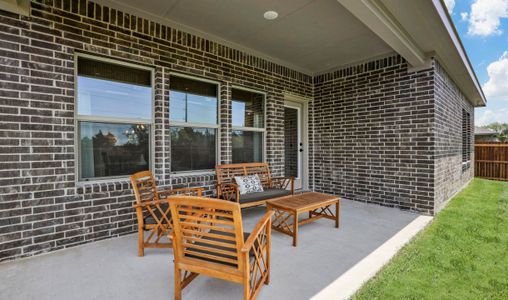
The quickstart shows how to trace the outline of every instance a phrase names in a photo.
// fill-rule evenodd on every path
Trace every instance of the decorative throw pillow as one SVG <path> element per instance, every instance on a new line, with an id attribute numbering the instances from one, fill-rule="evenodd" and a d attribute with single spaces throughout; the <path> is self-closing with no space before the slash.
<path id="1" fill-rule="evenodd" d="M 262 192 L 263 188 L 260 179 L 256 173 L 255 175 L 241 176 L 235 176 L 235 180 L 239 188 L 240 192 L 240 194 L 245 194 L 255 192 Z"/>

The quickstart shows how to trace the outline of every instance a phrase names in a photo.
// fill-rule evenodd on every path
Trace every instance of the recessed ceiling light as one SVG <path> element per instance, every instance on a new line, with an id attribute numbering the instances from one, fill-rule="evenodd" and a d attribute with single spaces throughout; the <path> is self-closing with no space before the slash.
<path id="1" fill-rule="evenodd" d="M 275 11 L 266 11 L 263 16 L 264 16 L 265 19 L 269 20 L 273 20 L 277 18 L 278 17 L 278 13 Z"/>

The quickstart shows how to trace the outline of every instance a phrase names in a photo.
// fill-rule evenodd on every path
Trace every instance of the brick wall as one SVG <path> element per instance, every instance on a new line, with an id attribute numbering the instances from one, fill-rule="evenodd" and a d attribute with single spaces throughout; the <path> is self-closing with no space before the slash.
<path id="1" fill-rule="evenodd" d="M 86 1 L 55 1 L 32 1 L 31 18 L 0 11 L 0 166 L 0 260 L 32 255 L 136 231 L 135 217 L 132 207 L 134 199 L 127 180 L 113 180 L 102 183 L 88 184 L 77 183 L 75 174 L 74 59 L 76 51 L 95 54 L 153 66 L 155 71 L 154 99 L 155 117 L 155 158 L 154 171 L 161 186 L 206 186 L 210 195 L 215 180 L 213 174 L 187 176 L 170 174 L 169 105 L 169 72 L 178 72 L 219 81 L 220 131 L 220 162 L 229 162 L 231 158 L 231 113 L 230 98 L 232 85 L 243 86 L 267 93 L 267 161 L 272 165 L 274 174 L 282 175 L 284 166 L 283 125 L 283 92 L 289 92 L 308 97 L 312 95 L 312 77 L 234 49 L 131 15 Z"/>
<path id="2" fill-rule="evenodd" d="M 399 56 L 393 56 L 315 77 L 314 114 L 314 121 L 311 128 L 314 146 L 312 155 L 314 159 L 311 172 L 314 176 L 314 190 L 338 194 L 346 198 L 432 214 L 434 207 L 433 131 L 434 111 L 433 101 L 434 95 L 434 73 L 432 69 L 409 74 L 407 63 Z"/>
<path id="3" fill-rule="evenodd" d="M 315 99 L 309 104 L 310 187 L 318 191 L 335 193 L 347 198 L 428 213 L 434 213 L 434 200 L 444 199 L 461 186 L 453 179 L 454 188 L 445 191 L 447 174 L 457 171 L 455 163 L 434 159 L 434 141 L 454 155 L 458 145 L 455 139 L 449 145 L 447 135 L 438 130 L 448 116 L 447 105 L 464 105 L 449 79 L 439 68 L 409 74 L 406 62 L 397 55 L 314 77 L 309 76 L 254 56 L 160 24 L 86 1 L 32 1 L 31 18 L 0 11 L 0 172 L 0 260 L 32 255 L 133 232 L 136 228 L 132 193 L 127 180 L 112 180 L 101 183 L 78 183 L 75 176 L 74 59 L 77 52 L 100 55 L 152 66 L 155 72 L 154 95 L 155 173 L 161 186 L 206 186 L 208 196 L 213 193 L 214 175 L 210 173 L 189 176 L 171 174 L 169 128 L 169 73 L 176 72 L 219 81 L 220 133 L 220 162 L 231 162 L 231 86 L 242 86 L 266 93 L 266 157 L 275 175 L 283 175 L 285 163 L 284 148 L 284 92 Z"/>
<path id="4" fill-rule="evenodd" d="M 468 102 L 452 80 L 448 76 L 445 70 L 436 62 L 435 71 L 435 182 L 435 210 L 436 212 L 443 208 L 447 201 L 474 177 L 474 131 L 474 107 Z M 462 164 L 462 111 L 464 110 L 469 113 L 471 118 L 469 134 L 471 135 L 471 152 L 470 163 Z"/>

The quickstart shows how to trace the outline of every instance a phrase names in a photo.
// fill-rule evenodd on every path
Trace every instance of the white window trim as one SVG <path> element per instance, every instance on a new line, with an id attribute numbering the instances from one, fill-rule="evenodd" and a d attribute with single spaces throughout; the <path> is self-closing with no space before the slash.
<path id="1" fill-rule="evenodd" d="M 220 115 L 221 114 L 220 105 L 221 101 L 220 92 L 221 85 L 219 81 L 216 81 L 200 77 L 177 72 L 169 72 L 169 80 L 170 82 L 168 91 L 169 94 L 171 92 L 171 77 L 178 77 L 187 79 L 216 85 L 217 96 L 217 120 L 215 124 L 207 123 L 192 122 L 172 121 L 171 118 L 171 111 L 169 114 L 169 127 L 179 127 L 204 128 L 211 128 L 216 130 L 216 146 L 215 165 L 219 164 L 221 157 L 221 153 L 220 148 L 221 144 Z M 177 176 L 186 176 L 203 175 L 214 174 L 214 169 L 191 170 L 183 171 L 172 171 L 170 167 L 170 174 Z M 168 102 L 168 109 L 171 105 L 171 99 L 168 93 L 169 104 Z M 171 154 L 170 155 L 171 166 L 173 165 L 172 163 Z"/>
<path id="2" fill-rule="evenodd" d="M 234 89 L 241 90 L 258 94 L 263 95 L 263 128 L 254 127 L 234 126 L 232 125 L 231 129 L 231 133 L 234 131 L 239 131 L 262 132 L 262 162 L 266 162 L 267 153 L 266 142 L 267 136 L 266 132 L 267 112 L 267 94 L 266 92 L 253 89 L 237 85 L 231 85 L 231 97 L 230 101 L 233 102 L 232 95 L 232 90 Z M 233 156 L 233 148 L 231 143 L 231 160 Z M 233 112 L 231 107 L 231 123 L 232 121 L 232 116 Z"/>
<path id="3" fill-rule="evenodd" d="M 74 132 L 75 166 L 75 181 L 79 184 L 89 184 L 111 182 L 128 180 L 130 175 L 124 175 L 100 177 L 96 177 L 88 179 L 81 178 L 81 165 L 80 161 L 81 155 L 79 122 L 98 122 L 116 124 L 138 124 L 149 125 L 150 129 L 149 138 L 150 136 L 149 149 L 150 156 L 149 165 L 149 170 L 153 170 L 155 162 L 155 138 L 154 134 L 155 120 L 155 90 L 154 86 L 155 78 L 155 68 L 131 63 L 116 59 L 76 52 L 74 56 Z M 124 66 L 132 68 L 150 71 L 151 77 L 151 87 L 152 91 L 151 100 L 151 120 L 144 119 L 107 117 L 101 116 L 91 116 L 78 114 L 78 58 L 84 58 Z"/>

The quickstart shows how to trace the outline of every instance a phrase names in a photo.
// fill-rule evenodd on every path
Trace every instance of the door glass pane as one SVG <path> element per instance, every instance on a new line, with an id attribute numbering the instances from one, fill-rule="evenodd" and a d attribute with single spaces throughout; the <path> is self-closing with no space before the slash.
<path id="1" fill-rule="evenodd" d="M 232 163 L 257 162 L 262 162 L 263 158 L 263 133 L 259 132 L 245 131 L 236 130 L 232 132 Z"/>
<path id="2" fill-rule="evenodd" d="M 150 134 L 150 130 L 148 125 L 138 124 L 117 124 L 105 123 L 79 122 L 80 163 L 81 179 L 87 179 L 98 177 L 119 176 L 132 174 L 136 172 L 149 169 L 150 155 L 150 148 L 149 144 Z"/>
<path id="3" fill-rule="evenodd" d="M 236 89 L 232 89 L 232 125 L 238 127 L 247 127 L 264 128 L 264 95 L 262 94 L 247 91 Z"/>
<path id="4" fill-rule="evenodd" d="M 171 171 L 175 172 L 180 171 L 203 170 L 214 169 L 216 162 L 216 129 L 210 128 L 175 127 L 171 127 Z"/>
<path id="5" fill-rule="evenodd" d="M 143 119 L 147 120 L 151 119 L 152 113 L 151 98 L 152 100 L 152 90 L 150 86 L 145 86 L 88 77 L 78 75 L 77 82 L 78 115 L 110 117 L 138 119 Z"/>
<path id="6" fill-rule="evenodd" d="M 298 110 L 290 107 L 285 107 L 284 132 L 285 158 L 285 175 L 288 176 L 298 177 L 298 153 L 299 149 L 298 140 Z"/>

